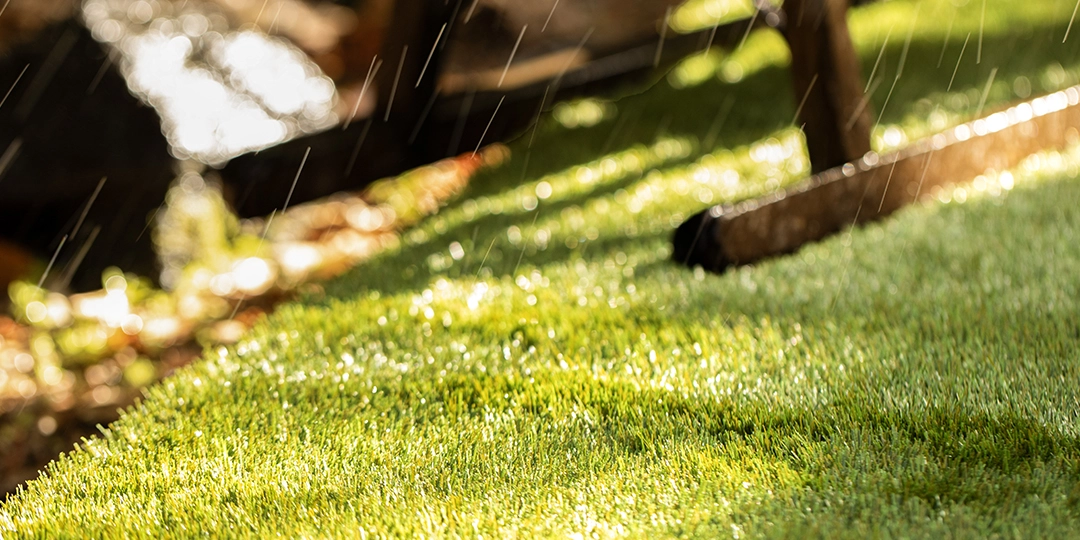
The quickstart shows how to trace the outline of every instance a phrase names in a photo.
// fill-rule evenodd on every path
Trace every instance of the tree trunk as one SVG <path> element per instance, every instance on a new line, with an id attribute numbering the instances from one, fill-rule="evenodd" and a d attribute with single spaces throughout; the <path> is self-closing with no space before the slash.
<path id="1" fill-rule="evenodd" d="M 860 158 L 870 150 L 871 121 L 863 88 L 859 62 L 847 28 L 846 11 L 850 0 L 786 0 L 783 6 L 787 24 L 785 34 L 792 53 L 792 74 L 798 109 L 798 120 L 805 133 L 813 174 Z"/>

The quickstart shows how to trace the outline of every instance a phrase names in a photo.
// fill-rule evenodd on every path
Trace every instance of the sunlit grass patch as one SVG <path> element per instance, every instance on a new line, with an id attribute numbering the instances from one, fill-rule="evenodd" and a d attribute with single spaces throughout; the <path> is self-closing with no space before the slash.
<path id="1" fill-rule="evenodd" d="M 752 0 L 688 0 L 675 11 L 670 23 L 673 29 L 680 32 L 689 32 L 750 17 L 754 12 L 754 6 Z"/>
<path id="2" fill-rule="evenodd" d="M 1080 151 L 1042 154 L 1009 172 L 998 171 L 934 194 L 937 199 L 778 259 L 716 276 L 670 263 L 670 233 L 692 211 L 770 191 L 804 175 L 806 164 L 788 97 L 773 86 L 786 82 L 778 64 L 749 69 L 739 84 L 711 80 L 677 90 L 665 85 L 614 101 L 612 114 L 590 127 L 568 127 L 551 118 L 514 145 L 513 161 L 478 178 L 461 200 L 404 235 L 401 245 L 267 319 L 235 347 L 209 350 L 204 361 L 150 389 L 147 401 L 82 449 L 63 459 L 0 510 L 0 526 L 38 536 L 226 534 L 236 536 L 567 536 L 582 537 L 851 536 L 1075 536 L 1080 469 L 1079 363 Z M 911 49 L 912 63 L 890 107 L 893 121 L 920 110 L 918 90 L 939 87 L 935 43 Z M 1044 48 L 1029 77 L 1074 57 L 1054 57 Z M 982 84 L 974 71 L 957 76 L 967 94 Z M 985 44 L 984 62 L 1008 49 L 1006 40 Z M 906 2 L 888 2 L 869 9 L 910 9 Z M 1053 25 L 1066 23 L 1069 11 L 1062 2 Z M 727 95 L 738 98 L 719 122 Z M 877 51 L 863 47 L 863 59 L 873 63 Z M 1005 18 L 999 2 L 987 17 Z"/>
<path id="3" fill-rule="evenodd" d="M 1070 270 L 1080 261 L 1078 154 L 1041 156 L 1015 171 L 1010 186 L 965 201 L 928 204 L 777 261 L 715 277 L 668 265 L 664 237 L 642 237 L 630 245 L 594 245 L 595 256 L 531 254 L 518 271 L 434 275 L 412 287 L 400 274 L 374 279 L 388 265 L 359 270 L 341 282 L 333 298 L 285 307 L 235 348 L 212 351 L 208 360 L 152 389 L 148 402 L 66 460 L 3 509 L 6 526 L 51 536 L 62 531 L 195 534 L 212 529 L 238 535 L 338 535 L 362 529 L 370 534 L 652 536 L 867 531 L 907 534 L 991 534 L 1021 523 L 1045 534 L 1068 532 L 1080 456 L 1074 400 L 1080 397 L 1076 313 L 1080 284 Z M 385 264 L 421 266 L 423 250 L 405 249 Z M 1038 233 L 1052 220 L 1055 235 Z"/>

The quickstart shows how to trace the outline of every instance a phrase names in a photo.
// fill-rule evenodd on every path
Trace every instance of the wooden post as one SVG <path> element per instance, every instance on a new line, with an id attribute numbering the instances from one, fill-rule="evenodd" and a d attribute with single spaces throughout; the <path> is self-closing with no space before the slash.
<path id="1" fill-rule="evenodd" d="M 813 174 L 859 159 L 870 150 L 870 136 L 871 122 L 863 89 L 858 58 L 848 31 L 846 13 L 850 0 L 786 0 L 783 6 L 786 17 L 785 35 L 792 53 L 791 69 L 798 110 L 798 122 L 802 125 L 806 138 Z"/>
<path id="2" fill-rule="evenodd" d="M 388 123 L 389 140 L 404 147 L 409 147 L 408 138 L 436 92 L 441 60 L 441 48 L 437 47 L 435 42 L 449 39 L 447 28 L 456 11 L 454 2 L 447 2 L 427 0 L 396 0 L 387 34 L 378 57 L 384 60 L 374 83 L 378 93 L 378 104 L 375 121 Z"/>

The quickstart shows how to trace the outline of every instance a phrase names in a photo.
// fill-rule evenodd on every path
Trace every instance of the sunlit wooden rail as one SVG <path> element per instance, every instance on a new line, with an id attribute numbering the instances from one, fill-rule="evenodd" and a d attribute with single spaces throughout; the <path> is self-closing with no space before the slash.
<path id="1" fill-rule="evenodd" d="M 680 226 L 675 235 L 673 258 L 679 262 L 719 272 L 731 266 L 748 264 L 773 256 L 793 252 L 809 242 L 819 240 L 848 227 L 884 217 L 915 201 L 929 197 L 935 188 L 966 182 L 988 171 L 1002 171 L 1014 167 L 1032 153 L 1058 149 L 1080 142 L 1080 86 L 1074 86 L 1006 109 L 935 135 L 896 152 L 882 155 L 871 152 L 856 161 L 824 171 L 792 186 L 762 197 L 733 204 L 716 206 L 697 214 Z"/>

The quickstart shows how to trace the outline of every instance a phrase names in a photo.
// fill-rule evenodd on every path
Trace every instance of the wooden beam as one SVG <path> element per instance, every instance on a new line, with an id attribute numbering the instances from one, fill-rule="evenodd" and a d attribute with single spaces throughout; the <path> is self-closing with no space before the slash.
<path id="1" fill-rule="evenodd" d="M 932 136 L 897 152 L 881 156 L 872 152 L 856 161 L 822 172 L 778 193 L 730 205 L 717 206 L 697 214 L 679 227 L 675 234 L 673 259 L 678 262 L 719 272 L 732 265 L 748 264 L 772 256 L 792 252 L 809 242 L 815 241 L 854 225 L 881 218 L 914 201 L 928 197 L 934 188 L 968 181 L 987 171 L 1002 171 L 1016 166 L 1026 157 L 1037 152 L 1063 148 L 1080 140 L 1080 85 L 1036 99 Z"/>

